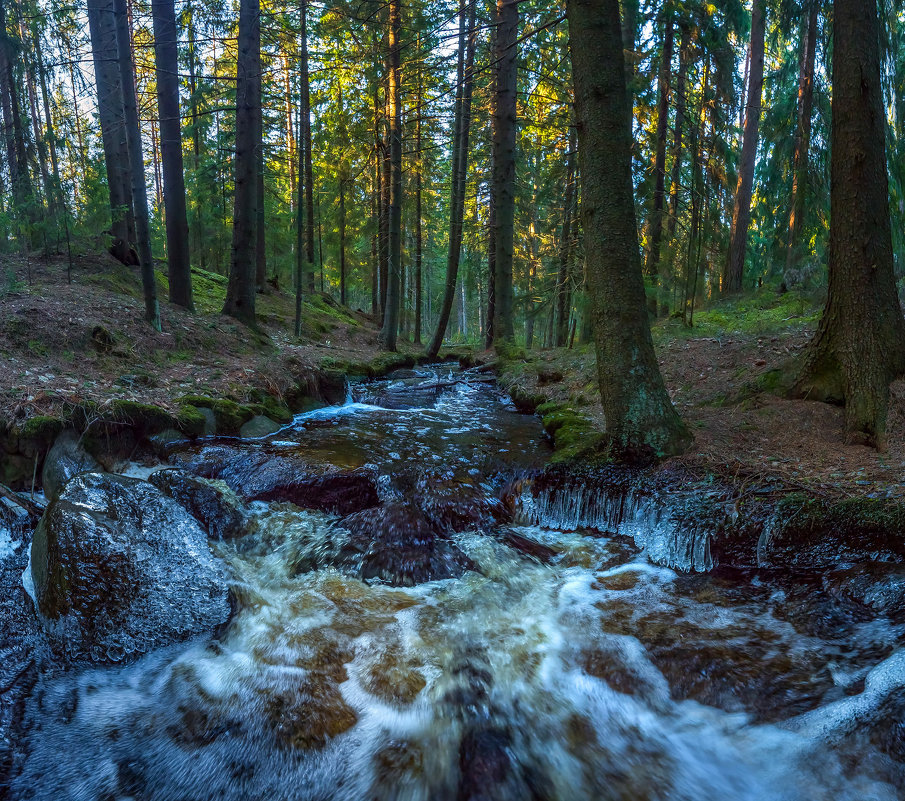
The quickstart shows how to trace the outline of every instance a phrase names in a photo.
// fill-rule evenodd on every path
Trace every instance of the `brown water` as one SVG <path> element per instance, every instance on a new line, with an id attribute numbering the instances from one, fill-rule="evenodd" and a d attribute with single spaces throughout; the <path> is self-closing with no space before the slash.
<path id="1" fill-rule="evenodd" d="M 463 577 L 403 588 L 364 583 L 332 569 L 303 569 L 336 533 L 336 519 L 283 504 L 256 503 L 250 535 L 215 547 L 231 569 L 239 610 L 223 636 L 162 650 L 128 666 L 72 672 L 40 682 L 26 710 L 27 760 L 14 786 L 13 798 L 98 800 L 305 799 L 688 799 L 857 801 L 904 797 L 905 628 L 855 609 L 826 591 L 820 577 L 754 573 L 685 573 L 649 562 L 641 517 L 626 536 L 587 529 L 561 530 L 530 512 L 511 531 L 554 549 L 549 565 L 524 556 L 492 530 L 463 532 L 453 539 L 479 568 Z M 516 472 L 543 463 L 549 452 L 537 419 L 516 414 L 490 386 L 455 383 L 432 392 L 424 389 L 438 374 L 423 372 L 367 386 L 349 404 L 301 416 L 267 445 L 317 455 L 341 466 L 375 465 L 387 499 L 404 495 L 414 475 L 454 476 L 492 495 Z M 662 536 L 651 530 L 652 553 L 661 555 Z"/>

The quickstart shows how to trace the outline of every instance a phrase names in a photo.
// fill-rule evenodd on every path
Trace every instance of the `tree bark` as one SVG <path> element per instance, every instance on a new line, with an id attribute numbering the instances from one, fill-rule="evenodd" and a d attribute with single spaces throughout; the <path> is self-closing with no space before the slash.
<path id="1" fill-rule="evenodd" d="M 812 0 L 808 14 L 807 25 L 803 30 L 799 76 L 798 115 L 793 162 L 793 181 L 786 268 L 787 273 L 796 268 L 801 259 L 803 247 L 801 236 L 804 224 L 805 212 L 806 182 L 808 173 L 812 115 L 814 72 L 816 51 L 817 26 L 819 9 L 817 0 Z"/>
<path id="2" fill-rule="evenodd" d="M 379 337 L 380 344 L 385 350 L 395 351 L 398 332 L 400 299 L 400 281 L 402 246 L 402 126 L 400 37 L 401 29 L 401 0 L 389 0 L 389 25 L 388 29 L 389 65 L 388 83 L 390 171 L 388 183 L 390 192 L 387 220 L 388 232 L 387 289 L 383 323 Z"/>
<path id="3" fill-rule="evenodd" d="M 803 370 L 792 392 L 798 396 L 832 402 L 844 402 L 848 440 L 884 448 L 890 381 L 905 373 L 905 324 L 896 291 L 889 207 L 886 149 L 886 118 L 882 93 L 877 0 L 835 0 L 833 34 L 831 176 L 831 218 L 827 302 L 816 334 L 805 355 Z"/>
<path id="4" fill-rule="evenodd" d="M 88 0 L 87 8 L 98 102 L 98 108 L 111 211 L 112 254 L 123 263 L 133 265 L 137 263 L 137 257 L 131 249 L 129 217 L 132 213 L 131 187 L 128 182 L 128 154 L 126 143 L 121 80 L 116 58 L 117 48 L 116 28 L 114 20 L 113 0 Z"/>
<path id="5" fill-rule="evenodd" d="M 690 435 L 672 406 L 655 357 L 648 320 L 636 228 L 631 167 L 631 132 L 628 113 L 618 0 L 566 0 L 577 119 L 583 226 L 586 251 L 588 286 L 592 305 L 599 385 L 606 422 L 606 432 L 616 451 L 629 456 L 638 454 L 663 456 L 683 451 L 690 444 Z"/>
<path id="6" fill-rule="evenodd" d="M 170 302 L 193 309 L 188 230 L 180 116 L 177 35 L 174 0 L 152 0 L 158 103 L 164 194 Z"/>
<path id="7" fill-rule="evenodd" d="M 308 41 L 307 32 L 307 0 L 302 0 L 301 11 L 301 80 L 300 103 L 302 149 L 304 154 L 303 170 L 299 173 L 299 180 L 304 173 L 305 194 L 304 198 L 305 222 L 305 258 L 307 265 L 307 279 L 305 285 L 308 292 L 312 294 L 315 290 L 314 261 L 314 209 L 311 117 Z"/>
<path id="8" fill-rule="evenodd" d="M 496 223 L 495 240 L 495 295 L 494 344 L 514 340 L 514 298 L 513 275 L 515 202 L 517 115 L 517 68 L 518 0 L 497 0 L 497 23 L 494 53 L 497 69 L 493 115 L 494 183 Z"/>
<path id="9" fill-rule="evenodd" d="M 14 73 L 10 39 L 7 31 L 6 0 L 0 0 L 0 33 L 3 37 L 0 41 L 0 95 L 4 125 L 4 133 L 12 192 L 17 214 L 31 222 L 34 218 L 34 210 L 30 208 L 33 198 L 33 189 L 28 168 L 28 158 L 17 86 Z"/>
<path id="10" fill-rule="evenodd" d="M 670 101 L 671 66 L 673 51 L 673 23 L 669 5 L 664 10 L 664 36 L 658 82 L 658 114 L 656 134 L 656 148 L 654 169 L 655 175 L 655 183 L 652 208 L 649 225 L 649 247 L 647 255 L 646 273 L 655 281 L 658 275 L 664 215 L 666 167 L 666 146 Z"/>
<path id="11" fill-rule="evenodd" d="M 146 321 L 157 330 L 161 330 L 159 309 L 151 248 L 147 192 L 135 83 L 131 41 L 131 30 L 127 0 L 115 0 L 114 5 L 120 79 L 122 88 L 123 112 L 129 157 L 129 166 L 139 262 L 144 296 Z"/>
<path id="12" fill-rule="evenodd" d="M 260 125 L 261 113 L 260 6 L 260 0 L 240 0 L 237 68 L 235 185 L 232 250 L 229 280 L 223 313 L 231 316 L 250 326 L 255 325 L 255 297 L 257 222 L 257 180 Z"/>
<path id="13" fill-rule="evenodd" d="M 683 25 L 680 42 L 679 65 L 676 81 L 676 111 L 674 123 L 672 148 L 673 154 L 673 160 L 670 183 L 669 212 L 667 226 L 667 240 L 671 243 L 674 238 L 677 225 L 679 194 L 681 183 L 681 176 L 683 149 L 682 143 L 687 101 L 686 87 L 688 64 L 690 56 L 690 44 L 691 32 L 689 27 Z"/>
<path id="14" fill-rule="evenodd" d="M 423 246 L 422 213 L 422 182 L 423 160 L 422 151 L 423 83 L 423 68 L 419 62 L 418 73 L 418 85 L 416 101 L 416 132 L 415 136 L 416 160 L 415 179 L 416 183 L 415 194 L 415 233 L 413 275 L 414 295 L 413 344 L 421 346 L 422 316 L 422 268 Z M 419 37 L 418 46 L 419 54 L 421 49 Z"/>
<path id="15" fill-rule="evenodd" d="M 559 256 L 559 268 L 556 292 L 556 324 L 554 346 L 564 348 L 568 335 L 569 313 L 571 294 L 570 290 L 571 274 L 570 276 L 572 233 L 571 223 L 573 211 L 575 183 L 575 158 L 577 147 L 575 141 L 575 128 L 570 126 L 569 151 L 567 158 L 566 182 L 564 194 L 562 229 Z"/>
<path id="16" fill-rule="evenodd" d="M 445 288 L 436 328 L 426 352 L 429 358 L 437 357 L 448 326 L 455 295 L 463 238 L 464 211 L 474 72 L 476 2 L 472 0 L 462 0 L 460 7 L 458 64 L 452 149 L 449 244 Z"/>
<path id="17" fill-rule="evenodd" d="M 748 99 L 739 168 L 739 172 L 731 225 L 729 250 L 723 278 L 723 291 L 729 293 L 741 291 L 751 210 L 751 204 L 758 140 L 764 72 L 765 0 L 754 0 L 752 10 L 751 33 L 751 59 L 747 90 Z"/>

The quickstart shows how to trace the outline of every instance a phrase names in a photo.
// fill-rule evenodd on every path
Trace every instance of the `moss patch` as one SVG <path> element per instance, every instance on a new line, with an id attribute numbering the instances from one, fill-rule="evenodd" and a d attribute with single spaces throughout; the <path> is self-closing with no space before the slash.
<path id="1" fill-rule="evenodd" d="M 253 407 L 240 404 L 228 399 L 216 399 L 204 396 L 189 395 L 180 399 L 182 403 L 197 407 L 210 409 L 215 415 L 218 433 L 229 435 L 237 435 L 242 425 L 249 421 L 257 413 Z"/>

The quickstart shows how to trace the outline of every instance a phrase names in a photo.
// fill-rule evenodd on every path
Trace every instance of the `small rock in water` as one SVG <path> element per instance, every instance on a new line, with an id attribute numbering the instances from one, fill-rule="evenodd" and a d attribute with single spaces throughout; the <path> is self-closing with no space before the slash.
<path id="1" fill-rule="evenodd" d="M 277 432 L 283 427 L 265 415 L 257 415 L 240 427 L 239 436 L 243 438 L 261 438 Z"/>
<path id="2" fill-rule="evenodd" d="M 224 539 L 242 536 L 245 532 L 245 510 L 243 504 L 228 488 L 216 486 L 213 482 L 195 477 L 184 471 L 164 468 L 153 473 L 148 477 L 148 481 L 177 502 L 205 527 L 209 536 Z"/>
<path id="3" fill-rule="evenodd" d="M 404 503 L 392 503 L 381 507 L 362 511 L 344 518 L 339 525 L 351 534 L 340 547 L 336 560 L 338 566 L 363 579 L 376 578 L 396 586 L 409 586 L 433 580 L 461 577 L 467 570 L 476 569 L 469 558 L 452 543 L 440 537 L 415 507 Z"/>

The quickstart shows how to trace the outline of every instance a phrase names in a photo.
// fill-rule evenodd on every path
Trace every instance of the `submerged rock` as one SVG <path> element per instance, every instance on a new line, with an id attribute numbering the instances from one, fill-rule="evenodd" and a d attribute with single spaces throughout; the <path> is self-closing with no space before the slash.
<path id="1" fill-rule="evenodd" d="M 420 477 L 415 488 L 414 498 L 418 507 L 427 520 L 440 531 L 449 532 L 459 532 L 496 526 L 509 520 L 509 513 L 502 501 L 490 494 L 488 489 L 470 482 L 461 481 L 449 476 L 428 475 Z"/>
<path id="2" fill-rule="evenodd" d="M 379 504 L 376 474 L 370 469 L 341 469 L 328 464 L 312 464 L 298 458 L 270 453 L 265 450 L 241 451 L 228 447 L 214 446 L 177 461 L 188 470 L 205 478 L 222 480 L 235 492 L 247 500 L 290 502 L 300 507 L 339 514 L 350 514 Z"/>
<path id="3" fill-rule="evenodd" d="M 204 479 L 198 478 L 182 470 L 164 469 L 153 473 L 148 477 L 148 481 L 178 503 L 203 525 L 209 536 L 224 539 L 241 536 L 245 533 L 246 517 L 244 506 L 238 498 L 227 488 Z"/>
<path id="4" fill-rule="evenodd" d="M 104 662 L 118 662 L 162 646 L 213 630 L 227 621 L 231 612 L 224 565 L 210 553 L 205 532 L 184 508 L 148 482 L 101 473 L 84 473 L 73 478 L 43 516 L 33 539 L 31 569 L 38 608 L 46 620 L 51 637 L 70 658 Z"/>
<path id="5" fill-rule="evenodd" d="M 415 507 L 402 503 L 392 503 L 382 507 L 362 511 L 344 518 L 339 525 L 349 533 L 348 539 L 341 543 L 335 562 L 337 566 L 362 579 L 376 578 L 396 586 L 409 586 L 433 580 L 461 577 L 467 570 L 477 569 L 471 560 L 451 542 L 440 537 Z"/>
<path id="6" fill-rule="evenodd" d="M 44 463 L 42 474 L 42 483 L 45 495 L 50 502 L 58 497 L 63 488 L 72 477 L 80 473 L 96 471 L 100 469 L 98 462 L 82 446 L 79 436 L 72 430 L 66 430 L 59 435 L 48 453 Z"/>

